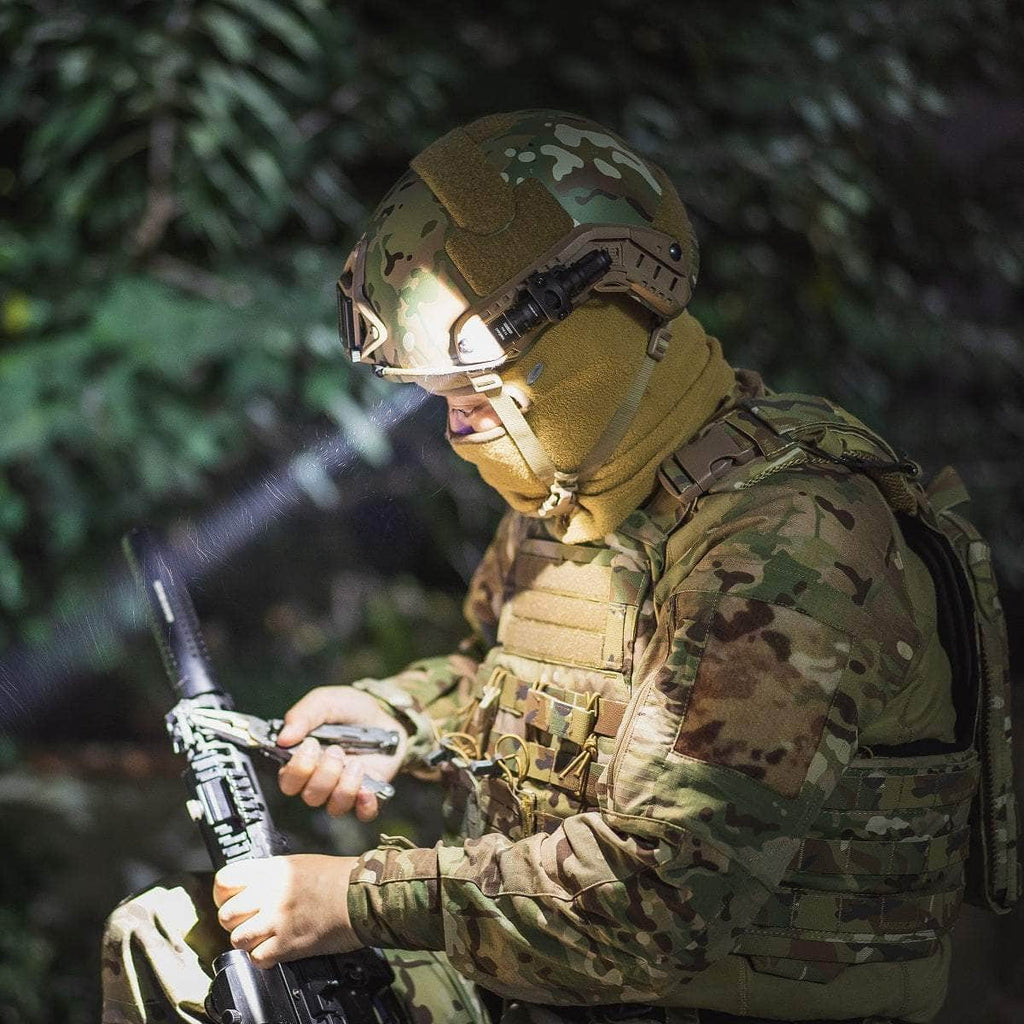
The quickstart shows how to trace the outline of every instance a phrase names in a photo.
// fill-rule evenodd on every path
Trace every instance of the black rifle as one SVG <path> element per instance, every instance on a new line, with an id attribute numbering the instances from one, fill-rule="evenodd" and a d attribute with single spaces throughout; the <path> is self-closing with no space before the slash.
<path id="1" fill-rule="evenodd" d="M 286 852 L 286 841 L 274 828 L 250 757 L 236 746 L 205 733 L 191 722 L 191 711 L 202 708 L 232 709 L 232 699 L 217 685 L 192 602 L 182 581 L 176 576 L 158 539 L 151 532 L 137 528 L 124 537 L 124 552 L 144 592 L 151 623 L 173 691 L 179 700 L 166 719 L 176 752 L 184 755 L 188 765 L 183 775 L 189 794 L 188 809 L 199 828 L 215 869 L 238 860 L 268 857 Z M 346 954 L 309 957 L 260 970 L 242 950 L 230 950 L 214 960 L 214 978 L 206 1003 L 206 1011 L 217 1024 L 407 1024 L 407 1017 L 390 988 L 395 975 L 378 949 L 362 949 Z"/>

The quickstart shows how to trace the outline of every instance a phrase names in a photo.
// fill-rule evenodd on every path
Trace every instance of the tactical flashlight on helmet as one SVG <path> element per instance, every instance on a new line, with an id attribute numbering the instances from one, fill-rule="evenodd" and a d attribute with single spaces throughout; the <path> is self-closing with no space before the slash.
<path id="1" fill-rule="evenodd" d="M 498 343 L 503 347 L 520 338 L 546 321 L 554 323 L 566 318 L 574 307 L 573 300 L 603 277 L 611 267 L 613 261 L 606 250 L 594 250 L 566 268 L 558 265 L 545 272 L 531 274 L 527 279 L 519 299 L 513 306 L 486 325 Z"/>

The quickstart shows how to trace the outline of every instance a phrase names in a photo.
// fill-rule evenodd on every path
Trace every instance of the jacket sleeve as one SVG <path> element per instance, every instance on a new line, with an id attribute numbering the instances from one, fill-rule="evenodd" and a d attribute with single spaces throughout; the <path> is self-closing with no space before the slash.
<path id="1" fill-rule="evenodd" d="M 348 891 L 354 929 L 367 944 L 445 950 L 459 972 L 508 997 L 555 1003 L 655 1002 L 730 950 L 778 884 L 807 830 L 856 749 L 860 724 L 879 714 L 915 640 L 912 621 L 900 610 L 899 573 L 883 535 L 862 546 L 843 514 L 833 523 L 810 507 L 798 515 L 753 514 L 704 543 L 697 560 L 677 575 L 635 676 L 638 682 L 618 735 L 617 750 L 595 809 L 567 818 L 555 831 L 514 841 L 495 833 L 456 847 L 369 850 L 360 860 Z"/>
<path id="2" fill-rule="evenodd" d="M 456 653 L 419 660 L 395 676 L 384 679 L 362 679 L 351 685 L 371 694 L 403 722 L 411 737 L 406 767 L 415 768 L 425 754 L 435 747 L 438 735 L 456 729 L 460 711 L 467 705 L 481 658 L 494 641 L 507 578 L 516 542 L 518 516 L 509 512 L 500 522 L 494 536 L 472 578 L 463 606 L 463 613 L 472 631 Z"/>

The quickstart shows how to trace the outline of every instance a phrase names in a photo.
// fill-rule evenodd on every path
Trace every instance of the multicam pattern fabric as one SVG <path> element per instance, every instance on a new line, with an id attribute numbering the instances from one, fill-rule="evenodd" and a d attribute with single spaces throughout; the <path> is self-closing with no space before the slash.
<path id="1" fill-rule="evenodd" d="M 469 730 L 483 754 L 510 750 L 510 778 L 475 780 L 469 806 L 477 838 L 428 850 L 377 849 L 364 855 L 350 891 L 350 911 L 364 941 L 444 948 L 458 971 L 507 997 L 547 1004 L 646 1002 L 788 1019 L 827 1019 L 859 1014 L 927 1022 L 942 1004 L 948 967 L 948 930 L 961 896 L 967 817 L 979 767 L 974 752 L 925 759 L 871 759 L 871 750 L 925 738 L 949 743 L 955 734 L 949 665 L 938 643 L 933 584 L 896 527 L 890 507 L 869 476 L 823 458 L 752 467 L 746 480 L 730 478 L 687 509 L 660 500 L 634 514 L 601 544 L 560 551 L 534 522 L 507 516 L 472 586 L 467 607 L 480 634 L 497 640 L 470 683 L 468 670 L 385 682 L 413 695 L 405 710 L 421 734 Z M 596 736 L 586 760 L 590 781 L 569 785 L 566 759 L 583 750 L 523 719 L 531 692 L 557 689 L 559 701 L 576 707 L 625 700 L 622 722 L 613 737 Z M 617 652 L 606 620 L 583 606 L 588 588 L 592 600 L 632 621 Z M 818 418 L 849 421 L 821 403 Z M 536 746 L 554 751 L 550 766 L 537 755 Z M 548 630 L 522 627 L 530 617 Z"/>
<path id="2" fill-rule="evenodd" d="M 584 117 L 552 110 L 535 110 L 492 116 L 465 127 L 486 162 L 510 188 L 492 204 L 477 201 L 454 217 L 419 175 L 410 169 L 386 194 L 367 223 L 364 292 L 377 317 L 387 325 L 388 337 L 369 359 L 412 370 L 461 370 L 448 330 L 470 304 L 522 270 L 579 224 L 656 227 L 680 239 L 684 262 L 695 280 L 697 269 L 696 243 L 686 215 L 666 176 L 643 160 L 622 138 Z M 518 216 L 527 221 L 532 215 L 539 223 L 519 225 L 532 241 L 514 267 L 473 291 L 445 248 L 455 226 L 510 248 L 511 239 L 501 240 L 506 221 Z M 487 262 L 479 252 L 462 270 L 479 273 Z M 457 180 L 459 167 L 446 167 L 446 179 Z"/>
<path id="3" fill-rule="evenodd" d="M 185 1024 L 201 1024 L 208 1020 L 203 1007 L 212 976 L 212 961 L 229 947 L 226 934 L 219 926 L 212 897 L 212 873 L 175 876 L 122 903 L 107 920 L 101 951 L 102 1024 L 147 1024 L 151 1021 L 176 1021 Z"/>
<path id="4" fill-rule="evenodd" d="M 850 654 L 850 642 L 844 633 L 824 629 L 815 646 L 808 645 L 804 652 L 805 663 L 798 668 L 790 661 L 792 636 L 803 632 L 799 612 L 758 601 L 723 594 L 710 620 L 696 622 L 686 631 L 687 656 L 699 660 L 672 751 L 706 763 L 726 765 L 753 778 L 786 797 L 797 797 L 825 727 L 827 709 L 834 697 L 844 700 L 839 690 Z M 773 681 L 774 696 L 770 703 L 752 700 L 769 676 Z M 856 719 L 852 709 L 846 709 L 849 719 Z M 856 727 L 855 720 L 848 723 L 851 733 Z"/>
<path id="5" fill-rule="evenodd" d="M 1001 914 L 1010 911 L 1020 898 L 1021 868 L 1018 847 L 1018 813 L 1013 784 L 1011 695 L 1006 627 L 996 587 L 990 549 L 971 522 L 957 510 L 968 498 L 954 470 L 948 467 L 929 489 L 939 526 L 949 538 L 970 575 L 970 585 L 979 614 L 977 622 L 980 651 L 981 692 L 979 712 L 982 753 L 988 769 L 982 775 L 980 790 L 981 856 L 972 858 L 968 879 L 968 896 L 972 902 Z"/>
<path id="6" fill-rule="evenodd" d="M 910 757 L 871 755 L 924 737 L 949 744 L 955 734 L 948 661 L 939 642 L 929 573 L 902 537 L 876 482 L 827 458 L 794 460 L 782 449 L 709 484 L 703 496 L 684 506 L 664 493 L 597 545 L 558 545 L 537 522 L 507 515 L 474 580 L 465 607 L 476 637 L 458 655 L 419 663 L 397 677 L 358 684 L 395 709 L 414 733 L 408 769 L 424 770 L 423 755 L 443 736 L 466 757 L 490 754 L 502 769 L 477 778 L 454 760 L 444 767 L 450 842 L 428 850 L 385 845 L 362 856 L 350 888 L 349 910 L 365 943 L 412 951 L 389 954 L 419 1020 L 483 1020 L 472 981 L 508 998 L 502 1024 L 584 1019 L 580 1006 L 646 1003 L 668 1007 L 664 1020 L 698 1022 L 711 1010 L 750 1019 L 927 1022 L 942 1004 L 949 967 L 949 931 L 963 892 L 963 865 L 971 846 L 969 814 L 981 769 L 976 749 Z M 194 879 L 129 900 L 111 918 L 104 944 L 105 1024 L 198 1019 L 213 945 L 203 953 L 203 934 L 217 940 L 206 886 Z M 990 750 L 984 897 L 998 907 L 1017 896 L 1013 790 Z M 983 616 L 998 641 L 1003 627 L 984 543 L 941 493 L 950 481 L 931 490 L 937 511 L 962 523 L 957 541 L 973 574 Z M 1005 662 L 995 656 L 982 708 L 990 746 L 1006 755 Z M 778 405 L 805 425 L 831 408 L 818 400 L 780 399 Z"/>

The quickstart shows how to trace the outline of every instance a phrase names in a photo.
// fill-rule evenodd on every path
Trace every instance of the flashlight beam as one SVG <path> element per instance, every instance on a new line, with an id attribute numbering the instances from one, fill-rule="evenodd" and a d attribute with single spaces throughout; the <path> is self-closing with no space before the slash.
<path id="1" fill-rule="evenodd" d="M 106 582 L 85 600 L 84 611 L 54 626 L 52 638 L 43 644 L 16 646 L 0 657 L 0 736 L 33 730 L 49 705 L 60 697 L 66 697 L 66 687 L 94 661 L 98 652 L 115 650 L 123 638 L 147 627 L 144 612 L 135 584 L 117 556 L 117 568 L 110 567 Z M 186 586 L 199 581 L 240 552 L 251 541 L 310 501 L 324 506 L 333 495 L 333 479 L 354 466 L 361 454 L 345 430 L 339 430 L 290 459 L 286 466 L 270 474 L 200 520 L 187 523 L 180 536 L 168 541 L 168 553 Z M 430 396 L 419 387 L 409 386 L 367 411 L 367 420 L 389 435 L 421 409 Z"/>

